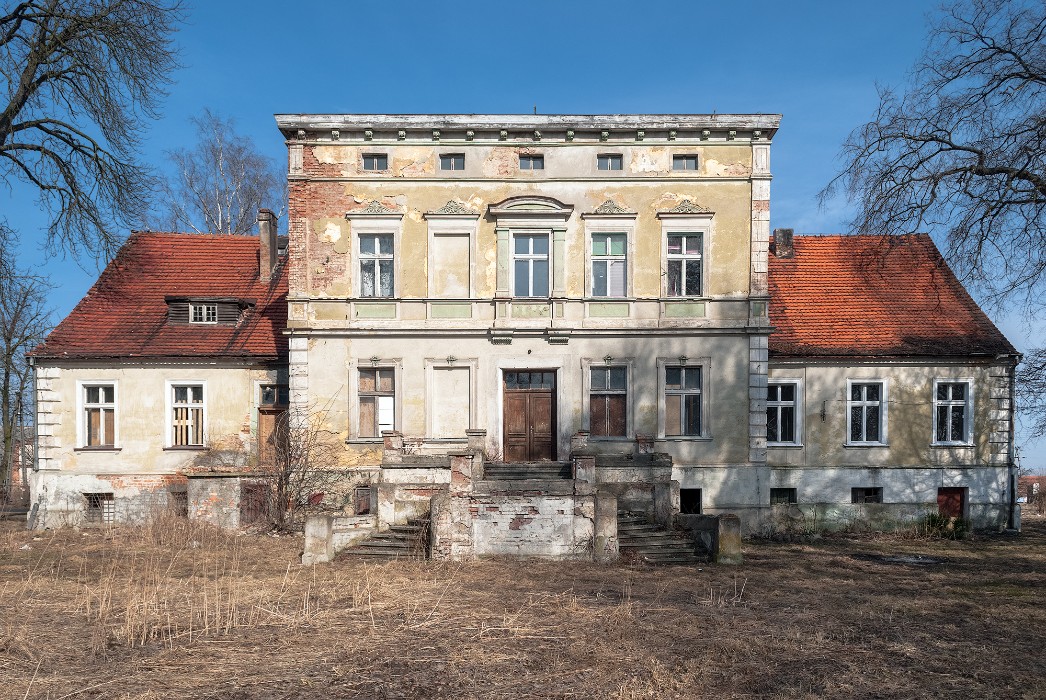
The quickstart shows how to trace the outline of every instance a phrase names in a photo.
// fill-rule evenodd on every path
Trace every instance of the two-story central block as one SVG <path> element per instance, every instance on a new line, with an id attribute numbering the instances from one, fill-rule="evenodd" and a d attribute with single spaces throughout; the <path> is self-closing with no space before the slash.
<path id="1" fill-rule="evenodd" d="M 357 466 L 370 483 L 417 479 L 382 469 L 383 433 L 420 456 L 482 444 L 488 461 L 511 463 L 566 460 L 578 444 L 597 454 L 598 480 L 617 487 L 625 504 L 641 505 L 653 480 L 678 482 L 672 494 L 682 512 L 731 512 L 754 516 L 770 502 L 765 439 L 768 332 L 769 153 L 780 115 L 283 115 L 276 120 L 289 145 L 289 278 L 290 402 L 345 442 L 343 466 Z M 645 468 L 641 455 L 669 454 L 671 467 Z"/>

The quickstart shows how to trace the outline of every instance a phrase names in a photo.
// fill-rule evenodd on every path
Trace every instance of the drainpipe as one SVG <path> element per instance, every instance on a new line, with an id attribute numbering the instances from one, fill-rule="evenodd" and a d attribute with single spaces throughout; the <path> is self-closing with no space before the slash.
<path id="1" fill-rule="evenodd" d="M 1009 425 L 1008 453 L 1009 489 L 1009 498 L 1008 529 L 1012 530 L 1016 528 L 1016 503 L 1017 473 L 1015 455 L 1015 431 L 1016 399 L 1016 385 L 1015 378 L 1016 368 L 1021 359 L 1021 355 L 1011 355 L 1009 365 L 1009 398 L 1010 402 Z"/>
<path id="2" fill-rule="evenodd" d="M 33 409 L 34 412 L 33 423 L 34 442 L 33 447 L 33 463 L 32 468 L 34 472 L 39 472 L 39 398 L 37 390 L 37 381 L 35 357 L 29 355 L 27 362 L 32 371 L 32 381 Z"/>

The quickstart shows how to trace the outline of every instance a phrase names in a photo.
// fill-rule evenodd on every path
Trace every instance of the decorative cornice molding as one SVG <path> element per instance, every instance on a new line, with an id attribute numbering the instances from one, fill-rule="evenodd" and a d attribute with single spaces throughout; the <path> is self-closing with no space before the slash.
<path id="1" fill-rule="evenodd" d="M 354 216 L 390 216 L 403 217 L 402 212 L 396 210 L 388 207 L 377 200 L 371 200 L 362 210 L 351 211 L 346 213 L 346 218 L 350 218 Z"/>
<path id="2" fill-rule="evenodd" d="M 472 216 L 479 216 L 478 212 L 473 210 L 454 200 L 450 200 L 438 209 L 432 211 L 426 212 L 426 216 L 445 216 L 449 215 Z"/>
<path id="3" fill-rule="evenodd" d="M 712 214 L 712 210 L 695 203 L 689 199 L 685 199 L 673 208 L 659 213 L 672 214 Z"/>
<path id="4" fill-rule="evenodd" d="M 613 199 L 608 199 L 594 210 L 593 214 L 630 214 L 635 212 L 633 212 L 619 205 Z"/>

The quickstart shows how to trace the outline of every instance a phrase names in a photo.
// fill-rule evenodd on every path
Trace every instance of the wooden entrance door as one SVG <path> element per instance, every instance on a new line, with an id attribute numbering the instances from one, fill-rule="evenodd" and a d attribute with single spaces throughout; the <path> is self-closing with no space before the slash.
<path id="1" fill-rule="evenodd" d="M 940 515 L 950 518 L 962 518 L 964 513 L 966 488 L 960 488 L 951 487 L 943 487 L 938 489 L 937 502 Z"/>
<path id="2" fill-rule="evenodd" d="M 504 462 L 556 460 L 555 379 L 555 370 L 504 370 Z"/>

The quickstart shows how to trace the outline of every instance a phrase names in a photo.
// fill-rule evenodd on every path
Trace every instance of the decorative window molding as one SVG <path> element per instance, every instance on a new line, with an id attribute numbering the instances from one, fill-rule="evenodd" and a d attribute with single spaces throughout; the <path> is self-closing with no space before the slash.
<path id="1" fill-rule="evenodd" d="M 803 392 L 802 380 L 797 378 L 775 378 L 768 379 L 767 416 L 767 443 L 769 447 L 782 446 L 802 446 Z"/>
<path id="2" fill-rule="evenodd" d="M 711 439 L 710 388 L 711 358 L 663 358 L 657 358 L 658 382 L 658 437 L 664 439 L 682 440 Z"/>
<path id="3" fill-rule="evenodd" d="M 397 298 L 400 290 L 402 218 L 403 214 L 387 207 L 376 200 L 369 203 L 363 210 L 347 213 L 346 218 L 350 223 L 353 258 L 356 262 L 350 273 L 355 296 L 361 298 Z M 387 280 L 387 287 L 382 284 L 382 279 Z"/>
<path id="4" fill-rule="evenodd" d="M 512 296 L 527 298 L 548 298 L 551 294 L 551 236 L 547 233 L 528 231 L 521 231 L 512 233 L 512 251 L 511 282 Z"/>
<path id="5" fill-rule="evenodd" d="M 933 383 L 933 411 L 931 443 L 935 446 L 971 446 L 973 442 L 973 378 L 934 378 Z"/>
<path id="6" fill-rule="evenodd" d="M 566 295 L 566 238 L 567 222 L 573 211 L 573 207 L 550 197 L 536 196 L 523 196 L 509 198 L 489 207 L 489 215 L 496 220 L 495 229 L 497 240 L 496 297 L 511 298 L 515 292 L 514 255 L 517 236 L 546 235 L 549 241 L 550 296 L 562 296 Z"/>
<path id="7" fill-rule="evenodd" d="M 402 425 L 402 360 L 398 358 L 375 358 L 357 359 L 350 371 L 349 392 L 349 429 L 350 441 L 375 442 L 382 440 L 381 430 L 399 430 Z"/>
<path id="8" fill-rule="evenodd" d="M 424 214 L 428 227 L 428 262 L 427 269 L 429 298 L 452 299 L 470 299 L 475 287 L 473 264 L 479 215 L 480 214 L 451 199 L 439 209 Z M 456 254 L 464 254 L 464 260 L 457 259 Z M 453 280 L 448 277 L 464 277 L 460 280 Z"/>
<path id="9" fill-rule="evenodd" d="M 888 444 L 888 407 L 889 379 L 854 379 L 848 378 L 846 383 L 847 429 L 845 446 L 884 446 Z"/>
<path id="10" fill-rule="evenodd" d="M 429 358 L 425 359 L 426 385 L 426 434 L 430 439 L 463 441 L 468 438 L 464 431 L 477 425 L 477 382 L 479 363 L 477 358 L 463 358 L 448 357 L 444 358 Z M 449 434 L 448 424 L 452 422 L 442 420 L 449 414 L 456 415 L 460 408 L 460 397 L 455 397 L 459 402 L 454 406 L 447 406 L 447 396 L 441 395 L 437 377 L 439 372 L 463 372 L 468 371 L 468 386 L 465 396 L 468 401 L 463 430 L 458 434 Z"/>
<path id="11" fill-rule="evenodd" d="M 97 381 L 77 380 L 77 447 L 83 449 L 115 450 L 119 447 L 118 430 L 118 383 L 114 380 L 101 380 Z"/>

